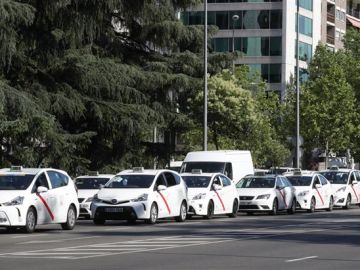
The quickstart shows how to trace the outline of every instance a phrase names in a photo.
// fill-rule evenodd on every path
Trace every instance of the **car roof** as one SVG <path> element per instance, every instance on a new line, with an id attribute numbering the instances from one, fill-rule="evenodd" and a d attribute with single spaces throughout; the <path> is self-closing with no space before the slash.
<path id="1" fill-rule="evenodd" d="M 154 175 L 154 176 L 160 173 L 164 172 L 168 172 L 177 174 L 177 173 L 171 170 L 165 169 L 145 169 L 140 171 L 131 169 L 130 170 L 126 170 L 122 171 L 116 175 L 132 174 L 137 175 Z"/>
<path id="2" fill-rule="evenodd" d="M 197 177 L 197 176 L 214 177 L 216 175 L 224 175 L 220 173 L 182 173 L 179 175 L 184 176 L 193 176 Z"/>
<path id="3" fill-rule="evenodd" d="M 323 172 L 349 172 L 354 171 L 353 169 L 341 168 L 340 168 L 336 170 L 324 170 L 320 171 L 320 173 Z"/>
<path id="4" fill-rule="evenodd" d="M 110 174 L 101 174 L 93 176 L 91 175 L 84 175 L 76 177 L 76 179 L 82 179 L 93 178 L 91 179 L 96 178 L 111 178 L 115 176 L 116 175 Z"/>

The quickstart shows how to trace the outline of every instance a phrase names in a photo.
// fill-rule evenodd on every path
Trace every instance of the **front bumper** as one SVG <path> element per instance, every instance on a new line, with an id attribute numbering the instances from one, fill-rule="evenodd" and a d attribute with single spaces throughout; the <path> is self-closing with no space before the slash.
<path id="1" fill-rule="evenodd" d="M 208 202 L 209 201 L 201 199 L 203 200 L 190 200 L 189 203 L 189 207 L 188 214 L 197 215 L 207 215 Z"/>
<path id="2" fill-rule="evenodd" d="M 246 211 L 244 212 L 253 211 L 271 211 L 272 209 L 272 200 L 268 199 L 269 200 L 253 200 L 249 201 L 245 200 L 240 201 L 239 210 L 240 211 Z"/>
<path id="3" fill-rule="evenodd" d="M 87 203 L 80 203 L 80 212 L 79 216 L 82 217 L 90 217 L 91 215 L 91 208 L 90 210 L 91 203 L 89 202 L 85 202 Z"/>
<path id="4" fill-rule="evenodd" d="M 296 208 L 301 209 L 308 210 L 310 209 L 311 199 L 307 197 L 297 197 L 297 201 Z"/>
<path id="5" fill-rule="evenodd" d="M 100 219 L 109 220 L 117 220 L 140 219 L 148 219 L 150 216 L 150 204 L 147 202 L 132 202 L 128 203 L 115 205 L 112 205 L 104 203 L 91 203 L 91 217 Z"/>
<path id="6" fill-rule="evenodd" d="M 26 218 L 25 214 L 24 213 L 20 207 L 16 206 L 4 206 L 0 207 L 0 227 L 15 226 L 25 226 Z"/>
<path id="7" fill-rule="evenodd" d="M 343 194 L 338 194 L 340 195 L 334 194 L 334 206 L 341 206 L 341 207 L 346 205 L 346 197 L 347 197 L 345 193 Z"/>

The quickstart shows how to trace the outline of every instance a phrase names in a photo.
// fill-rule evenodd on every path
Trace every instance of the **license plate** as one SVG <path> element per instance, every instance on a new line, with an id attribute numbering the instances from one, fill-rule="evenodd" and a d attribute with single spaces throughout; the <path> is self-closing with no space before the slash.
<path id="1" fill-rule="evenodd" d="M 105 212 L 114 213 L 122 213 L 123 212 L 123 208 L 105 208 Z"/>

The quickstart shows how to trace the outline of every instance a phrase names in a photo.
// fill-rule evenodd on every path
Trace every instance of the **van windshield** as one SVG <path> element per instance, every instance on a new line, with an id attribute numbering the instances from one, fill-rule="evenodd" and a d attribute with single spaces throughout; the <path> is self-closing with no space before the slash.
<path id="1" fill-rule="evenodd" d="M 191 173 L 193 169 L 199 169 L 203 171 L 201 172 L 208 173 L 214 173 L 218 172 L 220 173 L 224 173 L 225 166 L 225 162 L 184 162 L 182 166 L 181 171 L 182 173 L 187 172 Z"/>

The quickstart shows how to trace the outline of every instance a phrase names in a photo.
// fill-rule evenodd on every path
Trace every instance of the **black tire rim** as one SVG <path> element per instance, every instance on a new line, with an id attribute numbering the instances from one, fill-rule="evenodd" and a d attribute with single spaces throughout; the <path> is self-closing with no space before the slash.
<path id="1" fill-rule="evenodd" d="M 214 203 L 210 202 L 208 208 L 208 217 L 212 217 L 213 215 L 214 209 L 213 204 Z"/>
<path id="2" fill-rule="evenodd" d="M 26 220 L 27 228 L 31 231 L 33 231 L 35 227 L 36 220 L 34 212 L 31 209 L 27 214 L 27 222 Z"/>
<path id="3" fill-rule="evenodd" d="M 238 204 L 236 200 L 235 199 L 233 206 L 233 215 L 236 215 L 238 208 Z"/>
<path id="4" fill-rule="evenodd" d="M 312 198 L 311 203 L 311 212 L 314 212 L 315 210 L 315 200 L 316 199 Z"/>
<path id="5" fill-rule="evenodd" d="M 274 200 L 273 205 L 273 214 L 275 215 L 277 212 L 277 202 L 278 201 Z"/>
<path id="6" fill-rule="evenodd" d="M 155 205 L 153 205 L 151 209 L 151 214 L 150 212 L 151 217 L 149 218 L 151 218 L 151 222 L 154 223 L 156 222 L 158 213 L 157 214 L 157 209 Z"/>
<path id="7" fill-rule="evenodd" d="M 72 206 L 71 208 L 70 206 L 67 217 L 68 221 L 68 225 L 71 227 L 75 226 L 76 219 L 75 214 L 75 212 Z"/>

